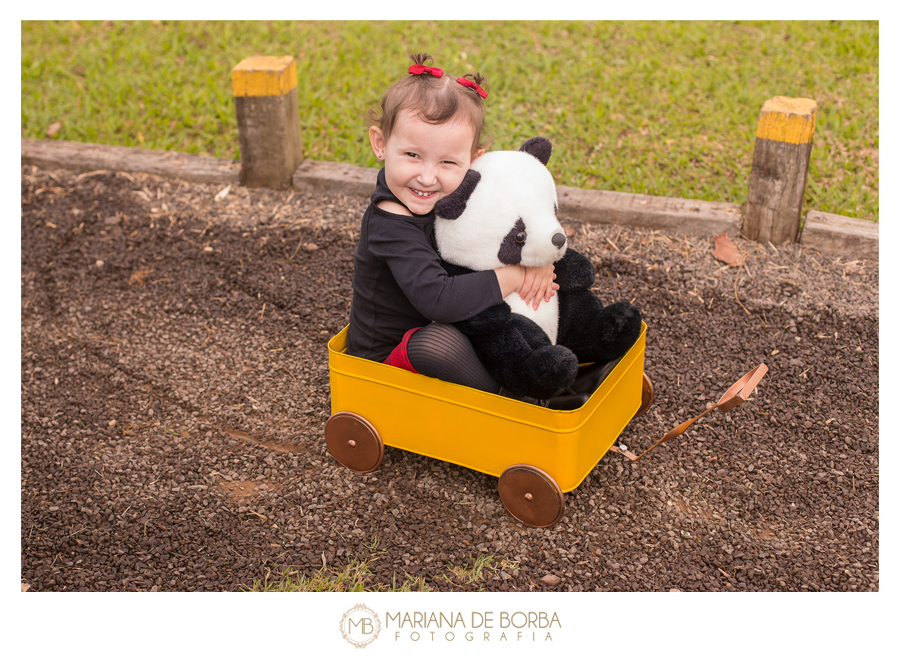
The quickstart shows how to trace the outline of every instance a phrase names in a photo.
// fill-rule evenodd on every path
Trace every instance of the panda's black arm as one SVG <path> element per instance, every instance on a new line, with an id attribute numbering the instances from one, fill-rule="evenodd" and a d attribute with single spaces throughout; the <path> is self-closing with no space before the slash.
<path id="1" fill-rule="evenodd" d="M 589 259 L 573 249 L 568 248 L 565 256 L 554 264 L 554 271 L 556 275 L 556 282 L 560 287 L 560 291 L 591 288 L 595 279 L 595 271 Z"/>
<path id="2" fill-rule="evenodd" d="M 471 273 L 475 271 L 468 268 L 450 263 L 442 259 L 440 263 L 449 276 L 456 276 Z"/>
<path id="3" fill-rule="evenodd" d="M 498 334 L 503 332 L 512 315 L 509 305 L 503 302 L 478 313 L 469 319 L 454 323 L 457 328 L 465 334 L 469 336 L 489 336 Z"/>

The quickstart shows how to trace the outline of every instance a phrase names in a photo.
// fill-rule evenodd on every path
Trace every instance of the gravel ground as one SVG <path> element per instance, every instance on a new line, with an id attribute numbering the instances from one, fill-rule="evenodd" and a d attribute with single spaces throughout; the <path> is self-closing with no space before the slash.
<path id="1" fill-rule="evenodd" d="M 711 256 L 712 241 L 637 229 L 572 223 L 575 244 L 598 268 L 597 292 L 605 301 L 634 300 L 648 325 L 645 369 L 657 390 L 653 408 L 626 428 L 620 439 L 636 451 L 718 398 L 739 376 L 762 361 L 771 368 L 753 400 L 727 414 L 712 414 L 635 465 L 610 452 L 566 499 L 566 515 L 552 530 L 526 529 L 507 515 L 497 495 L 496 478 L 388 447 L 380 471 L 358 477 L 337 464 L 326 451 L 322 428 L 330 413 L 326 341 L 347 323 L 353 253 L 365 200 L 238 188 L 217 200 L 221 188 L 142 175 L 104 172 L 84 174 L 22 169 L 21 580 L 33 591 L 237 590 L 287 566 L 309 576 L 324 564 L 335 568 L 366 559 L 371 588 L 411 579 L 434 590 L 764 590 L 871 591 L 879 589 L 878 362 L 878 269 L 875 263 L 842 260 L 792 246 L 774 248 L 736 240 L 747 265 L 729 268 Z M 458 574 L 491 558 L 474 583 Z"/>

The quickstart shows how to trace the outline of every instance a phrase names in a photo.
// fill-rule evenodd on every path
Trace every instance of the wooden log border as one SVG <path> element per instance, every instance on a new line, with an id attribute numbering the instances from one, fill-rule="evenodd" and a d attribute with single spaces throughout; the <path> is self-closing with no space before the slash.
<path id="1" fill-rule="evenodd" d="M 21 139 L 21 162 L 47 169 L 65 169 L 79 171 L 90 171 L 103 170 L 153 174 L 168 177 L 180 178 L 190 182 L 207 183 L 238 184 L 241 166 L 239 161 L 175 152 L 59 140 L 31 139 Z"/>
<path id="2" fill-rule="evenodd" d="M 557 186 L 561 216 L 591 223 L 612 223 L 690 235 L 715 236 L 724 232 L 732 236 L 740 236 L 741 206 L 737 204 L 592 190 Z M 194 182 L 238 185 L 241 164 L 235 161 L 173 152 L 45 139 L 21 139 L 21 162 L 47 169 L 65 169 L 81 171 L 105 170 L 147 173 Z M 848 260 L 878 260 L 879 229 L 877 223 L 810 210 L 799 243 Z M 338 163 L 306 160 L 293 172 L 292 187 L 300 192 L 354 196 L 368 198 L 374 188 L 378 169 Z"/>
<path id="3" fill-rule="evenodd" d="M 843 255 L 847 261 L 861 259 L 879 261 L 879 231 L 877 223 L 814 210 L 809 210 L 800 237 L 800 244 L 817 249 L 823 252 Z"/>

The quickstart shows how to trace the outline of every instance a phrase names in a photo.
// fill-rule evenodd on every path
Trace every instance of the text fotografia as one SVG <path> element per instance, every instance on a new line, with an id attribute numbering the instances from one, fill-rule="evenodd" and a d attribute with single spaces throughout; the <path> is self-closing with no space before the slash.
<path id="1" fill-rule="evenodd" d="M 537 612 L 509 612 L 503 611 L 498 614 L 494 612 L 472 612 L 467 619 L 461 612 L 445 614 L 436 612 L 386 613 L 385 631 L 393 630 L 394 640 L 429 641 L 553 641 L 551 630 L 562 628 L 557 613 Z"/>

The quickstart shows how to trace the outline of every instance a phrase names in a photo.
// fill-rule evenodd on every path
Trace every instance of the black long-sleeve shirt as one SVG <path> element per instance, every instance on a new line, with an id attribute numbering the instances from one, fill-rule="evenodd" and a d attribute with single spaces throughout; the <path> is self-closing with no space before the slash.
<path id="1" fill-rule="evenodd" d="M 434 234 L 434 214 L 405 216 L 388 212 L 377 207 L 379 201 L 388 200 L 400 203 L 387 186 L 383 168 L 378 174 L 376 188 L 362 219 L 359 243 L 354 255 L 353 298 L 351 307 L 348 343 L 348 354 L 382 362 L 401 340 L 407 330 L 434 322 L 449 323 L 464 320 L 502 301 L 500 286 L 495 273 L 491 270 L 450 277 L 441 265 Z"/>

